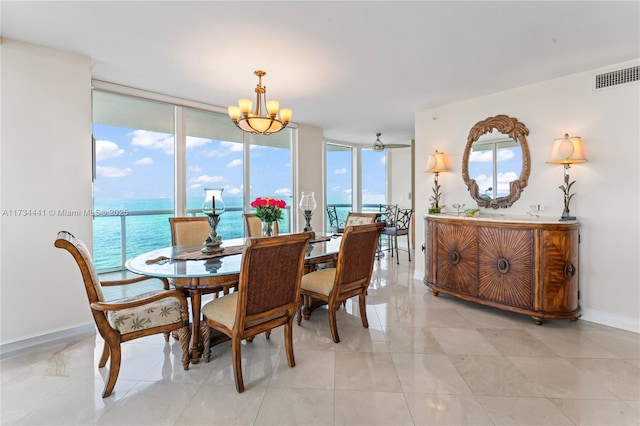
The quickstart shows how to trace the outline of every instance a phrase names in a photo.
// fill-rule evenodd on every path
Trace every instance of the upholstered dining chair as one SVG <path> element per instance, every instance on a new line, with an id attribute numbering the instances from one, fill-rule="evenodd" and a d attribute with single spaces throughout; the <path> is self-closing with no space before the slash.
<path id="1" fill-rule="evenodd" d="M 110 396 L 115 386 L 119 373 L 121 362 L 121 343 L 153 334 L 165 333 L 167 337 L 169 332 L 177 330 L 183 353 L 182 362 L 184 370 L 188 370 L 190 360 L 189 347 L 191 335 L 187 300 L 183 294 L 176 290 L 155 290 L 132 297 L 107 302 L 103 296 L 102 286 L 128 285 L 152 278 L 144 276 L 118 281 L 99 281 L 91 255 L 85 244 L 67 231 L 60 231 L 54 245 L 69 252 L 75 260 L 80 270 L 91 311 L 97 328 L 105 343 L 98 368 L 104 367 L 110 358 L 109 375 L 102 394 L 103 398 Z"/>
<path id="2" fill-rule="evenodd" d="M 378 221 L 381 215 L 381 212 L 349 212 L 345 221 L 345 228 L 349 226 L 354 226 L 374 223 Z"/>
<path id="3" fill-rule="evenodd" d="M 210 362 L 210 335 L 212 328 L 232 338 L 232 361 L 237 392 L 242 393 L 244 389 L 241 361 L 241 339 L 251 339 L 260 333 L 269 331 L 280 326 L 284 326 L 285 349 L 288 365 L 293 368 L 295 364 L 293 347 L 292 328 L 294 316 L 298 308 L 300 296 L 300 282 L 303 272 L 304 257 L 312 234 L 307 232 L 262 238 L 250 238 L 246 241 L 241 266 L 238 291 L 207 303 L 202 310 L 205 320 L 203 324 L 204 354 L 205 362 Z"/>
<path id="4" fill-rule="evenodd" d="M 190 246 L 201 246 L 207 238 L 210 232 L 210 228 L 207 216 L 196 216 L 192 217 L 170 217 L 169 219 L 171 234 L 171 241 L 172 245 Z M 207 289 L 202 294 L 213 294 L 214 299 L 218 297 L 220 292 L 227 294 L 233 289 L 237 287 L 237 279 L 234 277 L 218 276 L 220 277 L 204 277 L 200 278 L 200 284 Z M 189 278 L 174 278 L 169 280 L 169 283 L 188 284 Z"/>
<path id="5" fill-rule="evenodd" d="M 386 226 L 383 230 L 382 234 L 388 236 L 389 240 L 389 247 L 392 258 L 394 249 L 396 253 L 396 259 L 398 265 L 399 263 L 399 257 L 398 236 L 407 236 L 407 246 L 408 260 L 411 261 L 410 244 L 410 224 L 413 212 L 413 209 L 398 209 L 393 226 Z"/>
<path id="6" fill-rule="evenodd" d="M 371 280 L 379 236 L 384 226 L 384 222 L 353 226 L 347 226 L 343 235 L 335 268 L 328 268 L 314 271 L 303 276 L 300 291 L 303 298 L 303 304 L 298 314 L 297 323 L 301 325 L 302 316 L 308 320 L 312 312 L 320 306 L 327 305 L 329 312 L 329 323 L 332 337 L 335 343 L 341 342 L 338 334 L 336 313 L 341 303 L 354 296 L 359 296 L 359 310 L 363 327 L 368 329 L 368 320 L 366 314 L 366 297 L 367 289 Z"/>
<path id="7" fill-rule="evenodd" d="M 172 245 L 194 246 L 203 244 L 209 235 L 210 229 L 208 222 L 208 218 L 205 216 L 191 216 L 189 217 L 169 217 L 169 221 L 171 233 L 171 239 Z"/>
<path id="8" fill-rule="evenodd" d="M 258 217 L 253 214 L 245 213 L 243 216 L 245 222 L 246 236 L 249 237 L 262 237 L 262 221 Z M 279 233 L 278 221 L 273 221 L 273 235 L 278 235 Z"/>

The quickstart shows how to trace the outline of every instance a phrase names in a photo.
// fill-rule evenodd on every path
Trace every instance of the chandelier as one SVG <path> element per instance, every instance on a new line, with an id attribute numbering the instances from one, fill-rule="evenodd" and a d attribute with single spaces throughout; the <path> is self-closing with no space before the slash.
<path id="1" fill-rule="evenodd" d="M 250 112 L 254 103 L 249 99 L 240 99 L 238 105 L 228 106 L 228 114 L 238 128 L 244 131 L 256 134 L 262 134 L 267 135 L 278 132 L 287 126 L 292 116 L 292 109 L 279 109 L 279 100 L 266 100 L 266 87 L 262 85 L 262 77 L 267 73 L 261 70 L 257 70 L 253 73 L 258 76 L 258 83 L 255 89 L 256 95 L 256 103 L 254 111 Z M 281 117 L 277 117 L 279 111 Z"/>

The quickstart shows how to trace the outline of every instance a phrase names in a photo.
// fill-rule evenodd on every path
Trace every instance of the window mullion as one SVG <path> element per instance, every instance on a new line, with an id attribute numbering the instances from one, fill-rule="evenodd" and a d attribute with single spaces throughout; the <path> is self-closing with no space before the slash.
<path id="1" fill-rule="evenodd" d="M 174 212 L 175 216 L 186 216 L 187 212 L 186 187 L 186 123 L 184 115 L 184 107 L 180 106 L 174 106 L 174 126 L 175 130 L 174 135 L 174 148 L 175 174 L 174 197 L 175 202 L 174 207 Z"/>

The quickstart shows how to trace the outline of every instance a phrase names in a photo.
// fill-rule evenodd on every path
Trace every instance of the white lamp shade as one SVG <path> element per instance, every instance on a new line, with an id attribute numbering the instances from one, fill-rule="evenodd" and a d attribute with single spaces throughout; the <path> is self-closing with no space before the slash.
<path id="1" fill-rule="evenodd" d="M 553 164 L 571 164 L 587 162 L 588 161 L 585 156 L 583 150 L 581 139 L 580 137 L 570 137 L 566 133 L 564 138 L 555 140 L 550 158 L 546 163 Z"/>
<path id="2" fill-rule="evenodd" d="M 448 170 L 445 163 L 444 153 L 436 151 L 435 155 L 429 155 L 427 161 L 427 165 L 425 171 L 431 173 L 437 173 L 442 172 Z"/>

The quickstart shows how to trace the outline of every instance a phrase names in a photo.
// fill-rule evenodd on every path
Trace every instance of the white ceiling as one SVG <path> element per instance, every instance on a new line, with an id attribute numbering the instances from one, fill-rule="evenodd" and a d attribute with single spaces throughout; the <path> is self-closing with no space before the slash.
<path id="1" fill-rule="evenodd" d="M 264 81 L 269 98 L 280 100 L 281 106 L 293 108 L 293 121 L 321 127 L 327 139 L 371 144 L 379 131 L 384 143 L 406 142 L 414 137 L 414 112 L 640 57 L 640 1 L 560 1 L 546 2 L 424 1 L 284 2 L 208 1 L 106 1 L 1 1 L 0 11 L 2 36 L 92 57 L 92 78 L 224 107 L 236 103 L 239 97 L 252 97 L 257 80 L 253 73 L 256 68 L 267 71 Z"/>

